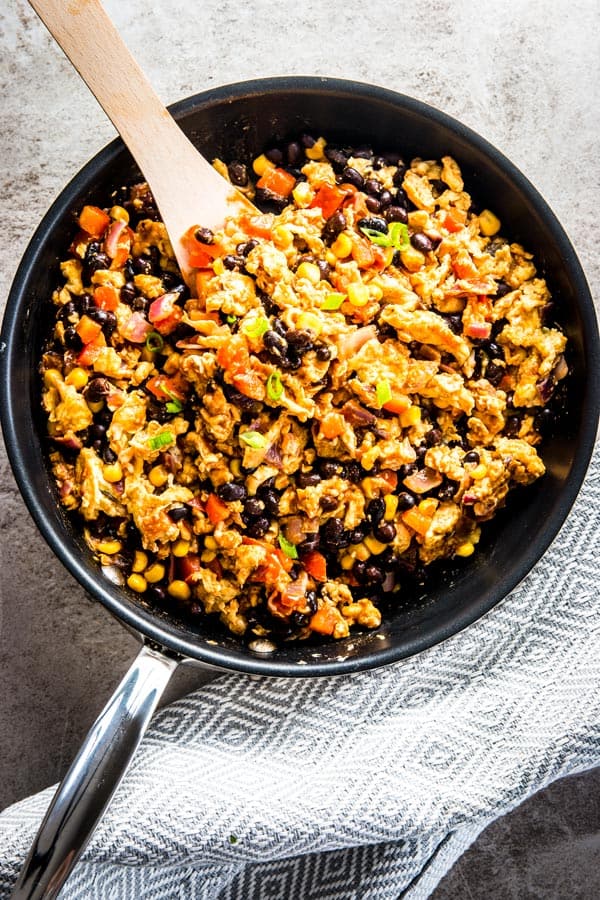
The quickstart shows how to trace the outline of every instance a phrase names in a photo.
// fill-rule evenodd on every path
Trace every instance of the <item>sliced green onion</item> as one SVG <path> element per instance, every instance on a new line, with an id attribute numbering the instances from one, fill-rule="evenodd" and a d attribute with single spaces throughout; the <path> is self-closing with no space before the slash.
<path id="1" fill-rule="evenodd" d="M 294 559 L 298 559 L 298 553 L 295 545 L 287 540 L 281 533 L 278 536 L 278 541 L 280 546 L 282 550 L 289 558 Z"/>
<path id="2" fill-rule="evenodd" d="M 259 432 L 255 431 L 247 431 L 239 435 L 239 440 L 252 449 L 264 449 L 267 445 L 267 438 Z"/>
<path id="3" fill-rule="evenodd" d="M 388 233 L 384 233 L 376 229 L 372 229 L 367 227 L 361 227 L 360 231 L 368 237 L 371 242 L 379 246 L 387 247 L 391 245 L 390 238 Z"/>
<path id="4" fill-rule="evenodd" d="M 360 231 L 368 237 L 371 242 L 379 246 L 386 247 L 390 247 L 401 251 L 407 249 L 410 243 L 408 229 L 406 225 L 400 222 L 393 222 L 388 225 L 387 233 L 366 227 L 361 227 Z"/>
<path id="5" fill-rule="evenodd" d="M 160 449 L 174 442 L 174 438 L 171 432 L 166 431 L 161 433 L 160 433 L 155 436 L 150 438 L 148 442 L 151 449 L 156 450 Z"/>
<path id="6" fill-rule="evenodd" d="M 227 314 L 226 319 L 227 324 L 234 325 L 237 321 L 237 317 L 234 315 L 228 315 Z"/>
<path id="7" fill-rule="evenodd" d="M 177 398 L 166 403 L 165 407 L 168 412 L 174 414 L 181 412 L 183 409 L 183 404 Z"/>
<path id="8" fill-rule="evenodd" d="M 151 331 L 147 336 L 145 341 L 145 345 L 146 349 L 150 352 L 156 352 L 162 350 L 164 346 L 164 341 L 161 335 L 156 331 Z"/>
<path id="9" fill-rule="evenodd" d="M 327 294 L 321 308 L 323 310 L 336 310 L 340 308 L 346 298 L 345 294 L 336 292 L 332 292 Z"/>
<path id="10" fill-rule="evenodd" d="M 379 380 L 376 385 L 376 389 L 377 403 L 379 408 L 383 407 L 385 403 L 392 399 L 392 393 L 390 385 L 387 380 Z"/>
<path id="11" fill-rule="evenodd" d="M 274 371 L 268 376 L 266 388 L 269 399 L 276 401 L 280 399 L 283 394 L 284 389 L 280 374 L 278 371 Z"/>
<path id="12" fill-rule="evenodd" d="M 242 327 L 243 333 L 252 338 L 258 338 L 268 331 L 270 326 L 268 320 L 264 317 L 260 317 L 249 323 L 245 323 Z"/>

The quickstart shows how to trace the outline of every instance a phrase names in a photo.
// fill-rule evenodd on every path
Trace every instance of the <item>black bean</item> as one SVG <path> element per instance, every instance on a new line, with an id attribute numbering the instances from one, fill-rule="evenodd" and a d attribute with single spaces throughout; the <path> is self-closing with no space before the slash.
<path id="1" fill-rule="evenodd" d="M 135 273 L 148 275 L 152 273 L 152 260 L 148 256 L 140 255 L 132 258 L 132 266 Z"/>
<path id="2" fill-rule="evenodd" d="M 514 290 L 507 283 L 502 280 L 498 280 L 496 292 L 495 297 L 500 298 L 504 296 L 512 290 Z"/>
<path id="3" fill-rule="evenodd" d="M 245 261 L 244 257 L 231 254 L 227 254 L 222 259 L 224 267 L 228 270 L 232 271 L 241 269 L 245 266 Z"/>
<path id="4" fill-rule="evenodd" d="M 472 450 L 467 452 L 463 458 L 463 463 L 472 463 L 479 464 L 480 460 L 480 454 L 476 451 Z"/>
<path id="5" fill-rule="evenodd" d="M 273 211 L 279 214 L 287 205 L 289 200 L 281 195 L 276 193 L 268 188 L 260 188 L 256 187 L 254 201 L 260 207 L 267 207 L 267 211 Z"/>
<path id="6" fill-rule="evenodd" d="M 381 204 L 378 198 L 370 195 L 365 198 L 365 205 L 370 212 L 376 214 L 381 211 Z"/>
<path id="7" fill-rule="evenodd" d="M 416 505 L 416 501 L 413 495 L 407 492 L 403 491 L 398 494 L 398 510 L 403 511 L 411 508 Z"/>
<path id="8" fill-rule="evenodd" d="M 386 159 L 382 156 L 376 156 L 373 160 L 372 165 L 373 169 L 378 170 L 386 166 Z"/>
<path id="9" fill-rule="evenodd" d="M 380 204 L 382 210 L 389 208 L 392 203 L 393 199 L 392 194 L 386 189 L 384 189 L 379 196 L 379 200 Z"/>
<path id="10" fill-rule="evenodd" d="M 388 225 L 384 218 L 377 216 L 369 216 L 358 220 L 357 224 L 358 228 L 366 228 L 380 232 L 387 235 Z"/>
<path id="11" fill-rule="evenodd" d="M 376 539 L 383 543 L 391 543 L 396 536 L 396 529 L 391 522 L 381 522 L 374 530 L 374 535 Z"/>
<path id="12" fill-rule="evenodd" d="M 305 159 L 303 149 L 300 143 L 296 141 L 293 141 L 288 144 L 286 149 L 287 161 L 290 166 L 300 166 Z"/>
<path id="13" fill-rule="evenodd" d="M 366 145 L 355 148 L 351 155 L 356 158 L 371 160 L 374 156 L 372 148 Z"/>
<path id="14" fill-rule="evenodd" d="M 284 337 L 287 333 L 287 327 L 283 321 L 279 318 L 275 318 L 273 321 L 273 329 L 278 334 Z"/>
<path id="15" fill-rule="evenodd" d="M 336 517 L 332 517 L 325 522 L 321 529 L 323 536 L 327 543 L 336 544 L 342 536 L 344 529 L 342 521 Z"/>
<path id="16" fill-rule="evenodd" d="M 321 480 L 321 476 L 317 472 L 311 471 L 313 472 L 298 472 L 296 476 L 296 483 L 301 488 L 306 488 L 318 484 Z"/>
<path id="17" fill-rule="evenodd" d="M 363 476 L 363 472 L 360 466 L 357 462 L 351 461 L 344 465 L 344 477 L 351 482 L 356 484 L 360 482 Z"/>
<path id="18" fill-rule="evenodd" d="M 387 208 L 384 214 L 387 222 L 402 222 L 404 226 L 408 221 L 408 214 L 406 210 L 403 206 L 398 206 L 393 202 L 392 205 Z"/>
<path id="19" fill-rule="evenodd" d="M 453 498 L 456 493 L 458 486 L 457 484 L 450 482 L 446 484 L 441 486 L 436 493 L 437 498 L 441 501 L 445 500 L 449 500 Z"/>
<path id="20" fill-rule="evenodd" d="M 167 595 L 165 589 L 159 586 L 154 584 L 147 589 L 146 593 L 146 597 L 151 603 L 159 605 L 165 602 Z"/>
<path id="21" fill-rule="evenodd" d="M 63 335 L 63 340 L 65 347 L 78 352 L 83 348 L 83 342 L 75 328 L 75 327 L 71 326 L 66 328 Z"/>
<path id="22" fill-rule="evenodd" d="M 357 580 L 357 581 L 362 582 L 365 580 L 366 563 L 361 560 L 357 560 L 354 564 L 352 569 L 352 573 Z"/>
<path id="23" fill-rule="evenodd" d="M 346 217 L 341 210 L 336 210 L 326 221 L 323 229 L 322 236 L 324 241 L 329 244 L 333 242 L 337 237 L 347 226 L 347 222 Z"/>
<path id="24" fill-rule="evenodd" d="M 103 449 L 102 455 L 104 462 L 108 464 L 111 464 L 117 461 L 118 457 L 116 453 L 108 446 Z"/>
<path id="25" fill-rule="evenodd" d="M 75 321 L 78 314 L 78 305 L 74 300 L 70 300 L 60 308 L 57 318 L 64 322 L 71 322 Z"/>
<path id="26" fill-rule="evenodd" d="M 306 601 L 309 608 L 312 613 L 316 612 L 318 605 L 317 596 L 315 590 L 309 590 L 306 594 Z"/>
<path id="27" fill-rule="evenodd" d="M 370 564 L 365 567 L 364 578 L 367 583 L 374 584 L 381 584 L 385 579 L 385 575 L 381 568 L 374 564 Z"/>
<path id="28" fill-rule="evenodd" d="M 410 242 L 414 248 L 424 253 L 431 252 L 434 248 L 433 243 L 428 236 L 423 233 L 418 232 L 410 236 Z"/>
<path id="29" fill-rule="evenodd" d="M 361 543 L 368 534 L 368 527 L 364 526 L 358 526 L 350 532 L 350 543 L 355 544 Z"/>
<path id="30" fill-rule="evenodd" d="M 551 433 L 557 422 L 557 417 L 555 411 L 549 407 L 544 407 L 534 416 L 534 426 L 542 437 L 548 437 Z"/>
<path id="31" fill-rule="evenodd" d="M 459 314 L 452 314 L 445 317 L 449 328 L 455 334 L 461 334 L 463 329 L 462 316 Z"/>
<path id="32" fill-rule="evenodd" d="M 506 371 L 505 367 L 496 364 L 491 361 L 487 366 L 485 372 L 485 377 L 493 387 L 498 387 L 504 376 Z"/>
<path id="33" fill-rule="evenodd" d="M 132 304 L 136 297 L 136 290 L 134 285 L 130 280 L 122 286 L 120 290 L 120 300 L 124 303 L 128 304 Z"/>
<path id="34" fill-rule="evenodd" d="M 328 147 L 325 148 L 325 157 L 328 159 L 335 171 L 342 169 L 347 165 L 348 157 L 343 151 L 337 148 Z"/>
<path id="35" fill-rule="evenodd" d="M 259 243 L 256 239 L 251 239 L 247 241 L 240 243 L 236 246 L 236 253 L 243 257 L 247 256 Z"/>
<path id="36" fill-rule="evenodd" d="M 300 330 L 289 330 L 286 336 L 289 345 L 298 353 L 302 355 L 312 349 L 313 349 L 313 336 L 311 332 Z"/>
<path id="37" fill-rule="evenodd" d="M 322 510 L 326 512 L 331 511 L 337 507 L 339 501 L 337 497 L 326 495 L 321 497 L 320 504 Z"/>
<path id="38" fill-rule="evenodd" d="M 279 517 L 279 497 L 273 489 L 267 489 L 261 492 L 261 498 L 264 503 L 266 512 L 273 518 Z"/>
<path id="39" fill-rule="evenodd" d="M 328 280 L 331 274 L 331 268 L 328 262 L 324 259 L 319 259 L 315 262 L 318 268 L 321 276 L 321 280 Z"/>
<path id="40" fill-rule="evenodd" d="M 364 181 L 363 176 L 355 169 L 348 166 L 342 171 L 342 182 L 351 184 L 359 190 L 363 189 Z"/>
<path id="41" fill-rule="evenodd" d="M 383 189 L 381 182 L 376 179 L 370 178 L 365 181 L 364 186 L 364 190 L 369 194 L 379 197 Z"/>
<path id="42" fill-rule="evenodd" d="M 305 628 L 309 624 L 310 620 L 310 616 L 306 614 L 296 611 L 294 611 L 290 616 L 290 623 L 297 628 Z"/>
<path id="43" fill-rule="evenodd" d="M 314 349 L 315 349 L 317 361 L 318 360 L 322 362 L 327 361 L 331 358 L 331 351 L 329 347 L 325 344 L 317 344 Z"/>
<path id="44" fill-rule="evenodd" d="M 149 307 L 151 303 L 150 299 L 142 296 L 136 296 L 133 300 L 131 305 L 134 311 L 146 311 Z"/>
<path id="45" fill-rule="evenodd" d="M 265 505 L 262 500 L 255 498 L 248 498 L 244 504 L 244 512 L 247 516 L 254 517 L 261 517 L 265 511 Z"/>
<path id="46" fill-rule="evenodd" d="M 229 502 L 245 500 L 247 496 L 247 491 L 245 485 L 234 482 L 228 482 L 219 486 L 216 492 L 218 497 L 224 501 Z"/>
<path id="47" fill-rule="evenodd" d="M 504 351 L 502 347 L 498 344 L 492 341 L 488 341 L 484 346 L 486 351 L 490 358 L 504 359 Z"/>
<path id="48" fill-rule="evenodd" d="M 322 460 L 319 460 L 318 466 L 321 476 L 326 479 L 334 477 L 340 474 L 341 468 L 340 464 L 331 460 L 326 459 Z"/>
<path id="49" fill-rule="evenodd" d="M 103 442 L 106 437 L 106 428 L 100 424 L 95 423 L 90 426 L 88 433 L 89 439 L 94 442 Z"/>
<path id="50" fill-rule="evenodd" d="M 385 504 L 382 498 L 374 498 L 369 501 L 366 511 L 368 520 L 372 525 L 376 525 L 380 522 L 384 515 L 385 509 Z"/>
<path id="51" fill-rule="evenodd" d="M 439 428 L 433 427 L 425 436 L 425 440 L 429 446 L 434 446 L 440 443 L 442 438 L 442 434 Z"/>
<path id="52" fill-rule="evenodd" d="M 247 526 L 247 532 L 249 536 L 255 539 L 259 539 L 262 538 L 269 528 L 270 524 L 269 520 L 265 517 L 258 517 Z"/>
<path id="53" fill-rule="evenodd" d="M 416 457 L 419 462 L 423 460 L 427 452 L 427 444 L 420 444 L 416 449 Z"/>
<path id="54" fill-rule="evenodd" d="M 234 161 L 228 165 L 228 174 L 233 185 L 245 187 L 248 183 L 248 170 L 246 165 L 238 161 Z"/>
<path id="55" fill-rule="evenodd" d="M 283 162 L 284 157 L 281 149 L 277 147 L 273 147 L 265 151 L 265 156 L 272 162 L 277 166 L 280 166 Z"/>
<path id="56" fill-rule="evenodd" d="M 103 425 L 107 428 L 111 423 L 113 415 L 112 411 L 108 407 L 104 406 L 99 412 L 95 414 L 95 421 L 99 424 Z"/>
<path id="57" fill-rule="evenodd" d="M 112 384 L 105 378 L 97 377 L 90 380 L 86 386 L 84 392 L 86 399 L 90 402 L 94 403 L 99 402 L 105 398 L 109 394 L 112 389 Z"/>
<path id="58" fill-rule="evenodd" d="M 520 430 L 522 422 L 522 415 L 520 414 L 507 418 L 504 430 L 504 434 L 509 437 L 517 436 Z"/>
<path id="59" fill-rule="evenodd" d="M 318 533 L 311 533 L 306 535 L 305 539 L 297 545 L 297 551 L 301 554 L 316 551 L 320 545 L 320 539 Z"/>
<path id="60" fill-rule="evenodd" d="M 189 516 L 190 512 L 189 507 L 185 506 L 179 506 L 168 510 L 167 514 L 172 521 L 177 522 L 181 521 L 185 519 Z"/>

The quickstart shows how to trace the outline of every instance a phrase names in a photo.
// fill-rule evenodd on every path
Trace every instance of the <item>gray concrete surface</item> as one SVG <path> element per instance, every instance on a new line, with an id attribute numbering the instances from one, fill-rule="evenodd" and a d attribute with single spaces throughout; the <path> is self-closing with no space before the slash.
<path id="1" fill-rule="evenodd" d="M 193 4 L 184 0 L 128 1 L 106 0 L 106 6 L 165 103 L 211 86 L 258 76 L 284 74 L 325 74 L 376 83 L 422 99 L 463 120 L 507 154 L 538 187 L 567 229 L 597 295 L 600 267 L 597 250 L 599 187 L 600 12 L 596 0 L 525 0 L 470 3 L 465 0 L 433 0 L 422 4 L 305 3 L 293 14 L 288 3 L 260 0 L 246 6 L 226 0 Z M 56 781 L 64 772 L 83 735 L 133 657 L 136 643 L 103 609 L 91 603 L 45 545 L 26 512 L 2 449 L 0 457 L 0 808 Z M 5 0 L 0 9 L 0 92 L 3 116 L 0 134 L 0 166 L 3 238 L 0 244 L 0 303 L 4 302 L 19 259 L 37 223 L 55 196 L 84 162 L 113 137 L 114 130 L 24 0 Z M 600 895 L 600 776 L 597 770 L 556 784 L 489 828 L 446 877 L 433 896 L 438 900 L 461 898 L 591 898 Z M 207 677 L 195 670 L 180 671 L 167 699 L 190 689 Z"/>

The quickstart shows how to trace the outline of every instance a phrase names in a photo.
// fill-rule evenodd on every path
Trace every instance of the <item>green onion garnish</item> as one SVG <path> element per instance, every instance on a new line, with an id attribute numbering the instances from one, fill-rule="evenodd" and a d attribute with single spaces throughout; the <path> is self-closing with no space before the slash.
<path id="1" fill-rule="evenodd" d="M 150 352 L 157 352 L 163 349 L 164 345 L 164 341 L 162 337 L 159 333 L 155 331 L 151 331 L 147 336 L 145 341 L 145 345 L 146 349 Z"/>
<path id="2" fill-rule="evenodd" d="M 390 385 L 387 380 L 379 380 L 376 385 L 376 389 L 377 403 L 379 408 L 383 407 L 385 403 L 392 399 L 392 393 Z"/>
<path id="3" fill-rule="evenodd" d="M 274 371 L 268 377 L 266 386 L 269 399 L 276 401 L 280 399 L 283 394 L 284 389 L 280 374 L 278 371 Z"/>
<path id="4" fill-rule="evenodd" d="M 390 247 L 400 251 L 407 249 L 410 244 L 408 229 L 406 225 L 400 222 L 393 222 L 388 225 L 387 233 L 366 227 L 361 227 L 360 231 L 368 237 L 371 242 L 379 246 L 386 247 Z"/>
<path id="5" fill-rule="evenodd" d="M 321 308 L 323 310 L 336 310 L 340 308 L 346 298 L 345 294 L 336 292 L 332 292 L 327 294 Z"/>
<path id="6" fill-rule="evenodd" d="M 237 321 L 237 317 L 234 315 L 228 315 L 227 314 L 226 319 L 227 324 L 234 325 Z"/>
<path id="7" fill-rule="evenodd" d="M 157 450 L 170 444 L 174 442 L 174 438 L 171 432 L 166 431 L 160 433 L 149 439 L 149 445 L 152 450 Z"/>
<path id="8" fill-rule="evenodd" d="M 281 533 L 278 536 L 278 541 L 280 546 L 282 550 L 289 558 L 294 559 L 298 559 L 298 553 L 295 545 L 287 540 Z"/>
<path id="9" fill-rule="evenodd" d="M 258 338 L 268 331 L 270 326 L 268 320 L 264 317 L 260 317 L 251 322 L 245 323 L 242 327 L 243 333 L 252 338 Z"/>
<path id="10" fill-rule="evenodd" d="M 174 414 L 181 412 L 183 409 L 183 404 L 176 398 L 166 403 L 165 408 L 169 413 Z"/>
<path id="11" fill-rule="evenodd" d="M 252 449 L 264 449 L 267 445 L 267 438 L 259 432 L 255 431 L 247 431 L 239 435 L 239 439 L 249 447 Z"/>

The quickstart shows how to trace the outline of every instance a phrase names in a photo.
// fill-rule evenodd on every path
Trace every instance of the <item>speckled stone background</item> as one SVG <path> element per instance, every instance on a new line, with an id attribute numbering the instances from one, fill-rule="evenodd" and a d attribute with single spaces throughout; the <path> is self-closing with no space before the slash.
<path id="1" fill-rule="evenodd" d="M 312 74 L 354 78 L 394 89 L 431 103 L 465 122 L 507 154 L 541 191 L 570 235 L 597 298 L 600 277 L 597 241 L 600 198 L 600 8 L 596 0 L 479 0 L 437 0 L 408 4 L 369 4 L 348 0 L 343 4 L 307 2 L 299 6 L 267 0 L 245 5 L 227 0 L 193 3 L 188 0 L 106 0 L 106 7 L 166 104 L 211 86 L 265 75 Z M 48 550 L 29 518 L 1 448 L 0 461 L 0 808 L 60 779 L 83 736 L 135 654 L 136 642 L 101 608 L 93 604 Z M 0 173 L 1 181 L 0 302 L 3 306 L 20 257 L 38 221 L 62 187 L 89 158 L 115 135 L 112 126 L 24 0 L 3 0 L 0 13 Z M 600 893 L 600 769 L 557 783 L 487 829 L 438 887 L 434 900 L 494 898 L 596 898 Z M 168 693 L 167 701 L 197 685 L 208 676 L 194 669 L 181 669 Z"/>

